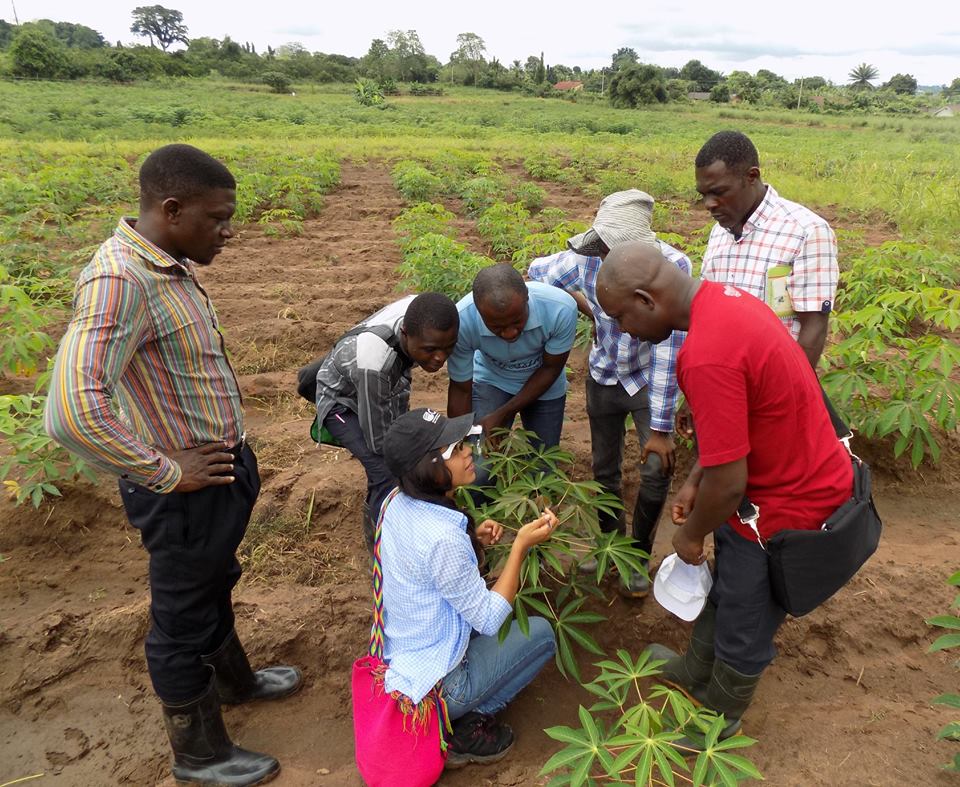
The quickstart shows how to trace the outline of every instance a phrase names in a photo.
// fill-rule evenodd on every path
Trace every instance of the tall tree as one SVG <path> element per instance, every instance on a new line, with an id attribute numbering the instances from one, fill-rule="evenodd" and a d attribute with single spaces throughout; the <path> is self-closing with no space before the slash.
<path id="1" fill-rule="evenodd" d="M 486 50 L 484 40 L 477 34 L 470 32 L 457 34 L 457 48 L 450 59 L 458 61 L 472 68 L 473 84 L 478 85 L 480 69 L 485 65 L 484 54 Z"/>
<path id="2" fill-rule="evenodd" d="M 148 37 L 151 45 L 156 47 L 155 40 L 165 52 L 173 43 L 180 42 L 190 44 L 187 37 L 188 29 L 183 23 L 183 16 L 181 12 L 158 5 L 153 6 L 143 6 L 135 8 L 132 13 L 134 21 L 130 29 L 136 35 Z"/>
<path id="3" fill-rule="evenodd" d="M 610 102 L 615 107 L 636 107 L 642 105 L 656 103 L 666 103 L 668 99 L 665 82 L 660 71 L 656 66 L 634 64 L 625 66 L 615 73 L 610 80 Z"/>
<path id="4" fill-rule="evenodd" d="M 27 24 L 21 26 L 10 47 L 13 74 L 19 76 L 46 79 L 61 76 L 68 64 L 66 53 L 62 44 L 46 31 L 35 25 Z"/>
<path id="5" fill-rule="evenodd" d="M 713 86 L 719 83 L 722 79 L 721 74 L 704 65 L 701 61 L 695 59 L 687 62 L 680 71 L 679 78 L 696 83 L 696 88 L 698 91 L 707 92 L 711 90 Z"/>
<path id="6" fill-rule="evenodd" d="M 917 80 L 911 75 L 898 73 L 891 77 L 882 87 L 891 89 L 898 94 L 909 95 L 914 95 L 917 90 Z"/>
<path id="7" fill-rule="evenodd" d="M 636 51 L 630 47 L 620 47 L 611 57 L 613 70 L 616 71 L 625 66 L 638 63 L 638 56 Z"/>
<path id="8" fill-rule="evenodd" d="M 872 83 L 879 75 L 878 69 L 874 66 L 866 63 L 862 63 L 850 71 L 848 76 L 851 86 L 858 89 L 867 89 L 873 87 Z"/>

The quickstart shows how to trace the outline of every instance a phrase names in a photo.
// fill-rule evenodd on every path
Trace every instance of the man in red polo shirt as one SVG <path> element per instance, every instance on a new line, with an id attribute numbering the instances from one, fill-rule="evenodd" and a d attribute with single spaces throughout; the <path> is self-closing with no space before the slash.
<path id="1" fill-rule="evenodd" d="M 773 638 L 786 615 L 771 593 L 767 553 L 761 542 L 782 529 L 817 529 L 851 495 L 853 479 L 849 456 L 835 435 L 817 378 L 802 348 L 780 326 L 778 318 L 766 304 L 734 286 L 687 278 L 665 260 L 654 245 L 633 243 L 612 248 L 597 279 L 599 304 L 624 332 L 654 343 L 665 340 L 675 329 L 689 332 L 678 358 L 678 382 L 691 408 L 698 441 L 699 458 L 675 500 L 672 511 L 677 530 L 672 543 L 679 557 L 691 565 L 704 562 L 704 537 L 713 532 L 716 551 L 715 579 L 708 603 L 695 627 L 691 647 L 681 656 L 659 645 L 652 648 L 656 658 L 667 658 L 663 677 L 727 718 L 723 738 L 736 733 L 764 669 L 775 656 Z M 745 494 L 761 510 L 756 531 L 740 522 L 735 512 Z M 698 635 L 713 629 L 713 637 Z"/>

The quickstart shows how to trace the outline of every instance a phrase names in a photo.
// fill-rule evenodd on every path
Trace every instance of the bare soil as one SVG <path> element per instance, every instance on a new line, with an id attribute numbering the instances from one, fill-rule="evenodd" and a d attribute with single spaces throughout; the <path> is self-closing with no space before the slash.
<path id="1" fill-rule="evenodd" d="M 276 785 L 360 785 L 354 763 L 348 668 L 364 648 L 370 619 L 369 579 L 359 526 L 363 470 L 344 450 L 314 448 L 307 435 L 310 409 L 293 394 L 296 368 L 325 351 L 336 335 L 398 296 L 394 269 L 400 260 L 390 222 L 403 207 L 383 165 L 343 166 L 343 183 L 300 237 L 276 239 L 247 229 L 203 276 L 219 310 L 246 399 L 248 428 L 261 461 L 264 488 L 242 553 L 247 572 L 236 593 L 238 628 L 254 663 L 287 662 L 301 665 L 307 678 L 304 691 L 281 703 L 226 710 L 227 725 L 239 744 L 277 755 L 284 766 Z M 767 672 L 745 721 L 746 732 L 760 740 L 750 753 L 771 785 L 949 785 L 953 781 L 937 767 L 953 755 L 949 745 L 934 740 L 950 713 L 930 707 L 930 698 L 956 688 L 957 674 L 947 655 L 924 653 L 933 638 L 923 618 L 945 612 L 952 598 L 943 581 L 960 563 L 960 536 L 955 513 L 958 489 L 956 445 L 948 446 L 941 469 L 917 474 L 891 462 L 889 446 L 860 446 L 877 467 L 876 498 L 887 527 L 880 550 L 854 581 L 826 605 L 803 619 L 787 621 L 778 637 L 779 657 Z M 142 640 L 148 625 L 146 556 L 123 514 L 114 484 L 69 488 L 61 500 L 36 510 L 0 505 L 0 784 L 42 773 L 29 784 L 96 785 L 169 785 L 168 745 L 143 661 Z M 590 703 L 589 694 L 549 667 L 504 715 L 519 734 L 514 752 L 499 765 L 462 770 L 442 779 L 445 786 L 544 784 L 538 770 L 558 745 L 542 733 L 543 727 L 576 723 L 577 705 Z M 621 647 L 636 653 L 653 640 L 681 648 L 690 630 L 649 599 L 630 604 L 612 594 L 598 637 L 609 652 Z M 584 358 L 574 359 L 563 445 L 574 453 L 580 474 L 589 474 L 589 434 L 583 400 Z M 573 218 L 590 219 L 595 200 L 547 184 L 550 204 L 564 208 Z M 413 404 L 444 406 L 445 376 L 415 375 Z M 668 553 L 671 525 L 663 524 L 655 552 L 655 562 Z M 629 479 L 635 484 L 636 440 L 628 448 Z"/>

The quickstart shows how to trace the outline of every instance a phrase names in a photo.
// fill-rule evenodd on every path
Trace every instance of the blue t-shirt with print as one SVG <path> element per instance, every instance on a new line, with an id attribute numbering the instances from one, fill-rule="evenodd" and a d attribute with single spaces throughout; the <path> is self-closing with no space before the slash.
<path id="1" fill-rule="evenodd" d="M 538 282 L 527 282 L 529 315 L 521 334 L 515 342 L 508 342 L 494 335 L 484 323 L 473 301 L 472 292 L 461 299 L 457 306 L 460 317 L 460 328 L 456 347 L 448 359 L 448 372 L 451 380 L 458 382 L 472 380 L 489 384 L 511 394 L 517 394 L 529 378 L 542 364 L 543 352 L 557 356 L 568 352 L 573 346 L 576 331 L 577 307 L 573 297 L 558 288 Z M 552 386 L 540 398 L 553 399 L 565 395 L 567 387 L 566 374 L 562 372 Z"/>

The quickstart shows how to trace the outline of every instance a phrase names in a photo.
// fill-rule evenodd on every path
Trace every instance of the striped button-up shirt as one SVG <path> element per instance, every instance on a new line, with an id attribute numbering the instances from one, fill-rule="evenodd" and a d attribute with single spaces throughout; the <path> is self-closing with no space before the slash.
<path id="1" fill-rule="evenodd" d="M 434 685 L 463 660 L 473 630 L 488 636 L 494 636 L 513 608 L 502 595 L 488 589 L 478 570 L 477 560 L 466 527 L 466 518 L 460 511 L 399 494 L 386 505 L 383 515 L 381 545 L 382 583 L 384 616 L 384 659 L 389 665 L 385 678 L 386 691 L 399 691 L 416 702 L 420 701 Z"/>
<path id="2" fill-rule="evenodd" d="M 832 309 L 839 277 L 836 237 L 825 220 L 802 205 L 781 198 L 772 186 L 768 185 L 765 197 L 744 224 L 741 237 L 737 238 L 728 230 L 715 223 L 710 235 L 701 271 L 702 279 L 736 286 L 767 302 L 767 271 L 778 266 L 792 267 L 786 286 L 795 313 L 812 312 L 828 313 Z M 794 315 L 782 316 L 781 320 L 795 338 L 799 337 L 800 323 Z"/>
<path id="3" fill-rule="evenodd" d="M 600 257 L 585 257 L 569 250 L 532 261 L 527 271 L 529 278 L 571 291 L 581 291 L 589 303 L 596 326 L 596 337 L 589 355 L 590 376 L 600 385 L 615 385 L 620 382 L 631 397 L 647 385 L 650 404 L 650 428 L 657 431 L 671 432 L 678 390 L 676 376 L 676 359 L 686 335 L 684 331 L 674 331 L 668 339 L 657 344 L 641 341 L 620 331 L 617 322 L 604 313 L 597 299 L 596 284 L 601 262 Z M 657 242 L 663 256 L 687 274 L 691 273 L 691 263 L 683 253 L 663 242 Z"/>
<path id="4" fill-rule="evenodd" d="M 238 442 L 243 432 L 242 400 L 237 379 L 225 353 L 224 342 L 212 303 L 196 278 L 194 262 L 174 259 L 136 232 L 134 220 L 122 219 L 111 238 L 103 243 L 78 279 L 74 299 L 74 314 L 61 343 L 53 371 L 45 415 L 46 431 L 65 447 L 96 466 L 164 494 L 180 483 L 181 469 L 167 454 L 213 441 Z"/>

